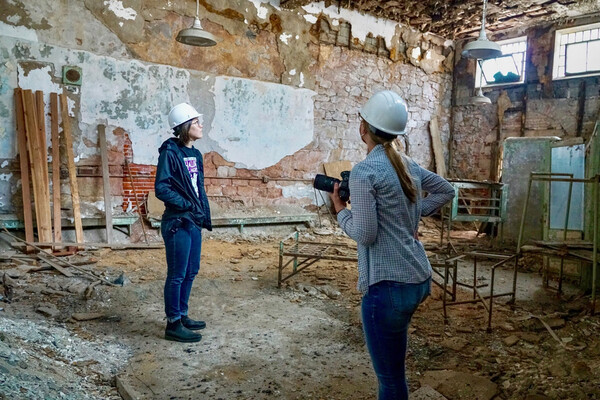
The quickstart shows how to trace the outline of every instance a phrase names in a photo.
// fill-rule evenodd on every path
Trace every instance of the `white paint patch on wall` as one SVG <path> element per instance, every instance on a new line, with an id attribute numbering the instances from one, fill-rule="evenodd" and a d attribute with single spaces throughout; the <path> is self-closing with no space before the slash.
<path id="1" fill-rule="evenodd" d="M 323 1 L 310 4 L 302 7 L 307 12 L 317 16 L 322 13 L 330 17 L 335 25 L 341 18 L 352 25 L 352 36 L 364 42 L 369 32 L 375 37 L 380 36 L 384 38 L 388 47 L 391 47 L 393 37 L 395 33 L 396 27 L 401 25 L 396 22 L 386 19 L 382 19 L 359 13 L 355 11 L 343 8 L 339 9 L 333 5 L 326 7 Z"/>
<path id="2" fill-rule="evenodd" d="M 6 159 L 0 166 L 2 168 L 4 168 L 8 165 L 8 161 Z"/>
<path id="3" fill-rule="evenodd" d="M 92 80 L 84 80 L 81 88 L 80 123 L 81 130 L 87 137 L 96 137 L 96 124 L 101 123 L 116 127 L 121 127 L 129 134 L 134 152 L 134 162 L 144 164 L 156 164 L 158 159 L 158 148 L 169 132 L 167 114 L 174 104 L 182 102 L 190 102 L 187 89 L 190 78 L 189 71 L 164 65 L 147 65 L 135 60 L 120 60 L 88 54 L 83 65 L 84 72 L 96 78 Z M 87 149 L 81 147 L 82 152 Z"/>
<path id="4" fill-rule="evenodd" d="M 13 88 L 19 86 L 26 89 L 41 90 L 48 96 L 50 92 L 62 93 L 61 86 L 52 82 L 60 79 L 63 65 L 79 65 L 83 71 L 82 87 L 69 95 L 68 102 L 69 114 L 75 118 L 82 136 L 95 143 L 97 139 L 97 124 L 107 125 L 107 140 L 117 140 L 110 132 L 118 126 L 129 134 L 134 152 L 134 162 L 142 164 L 156 164 L 158 157 L 158 148 L 164 139 L 170 136 L 167 120 L 167 113 L 173 105 L 182 102 L 190 102 L 188 91 L 190 76 L 188 71 L 165 65 L 147 64 L 131 60 L 122 60 L 35 42 L 28 42 L 5 36 L 0 36 L 0 54 L 9 54 L 9 59 L 0 64 L 0 105 L 13 110 Z M 16 140 L 10 135 L 6 138 L 0 137 L 0 158 L 13 158 L 16 153 Z M 97 155 L 97 148 L 87 145 L 85 141 L 74 138 L 76 156 L 83 159 Z M 19 67 L 10 49 L 17 49 L 30 60 L 41 64 L 39 68 L 26 71 Z M 12 118 L 0 118 L 0 136 L 3 131 L 11 132 L 15 129 Z M 46 133 L 50 136 L 50 130 L 47 126 Z M 49 102 L 46 96 L 47 108 Z"/>
<path id="5" fill-rule="evenodd" d="M 303 16 L 306 21 L 312 24 L 315 24 L 318 20 L 319 19 L 315 16 L 311 14 L 306 14 Z"/>
<path id="6" fill-rule="evenodd" d="M 53 92 L 56 93 L 62 93 L 61 86 L 53 82 L 52 81 L 52 69 L 49 65 L 38 69 L 29 70 L 27 73 L 19 67 L 17 69 L 19 86 L 23 89 L 29 89 L 35 92 L 39 90 L 43 91 L 47 98 L 49 98 L 49 93 Z"/>
<path id="7" fill-rule="evenodd" d="M 9 174 L 0 174 L 0 181 L 9 181 L 10 179 L 13 175 L 12 173 L 7 173 Z"/>
<path id="8" fill-rule="evenodd" d="M 288 44 L 288 39 L 292 37 L 292 35 L 290 34 L 284 33 L 282 34 L 281 34 L 279 38 L 283 43 Z"/>
<path id="9" fill-rule="evenodd" d="M 294 153 L 312 142 L 314 131 L 314 106 L 312 98 L 316 93 L 307 89 L 299 89 L 284 85 L 229 77 L 217 77 L 213 89 L 216 113 L 208 136 L 223 149 L 220 153 L 229 161 L 236 163 L 236 166 L 254 169 L 261 169 L 274 165 L 286 156 Z"/>
<path id="10" fill-rule="evenodd" d="M 285 198 L 311 198 L 312 202 L 322 206 L 323 202 L 319 198 L 315 199 L 315 193 L 312 186 L 300 183 L 296 183 L 298 184 L 283 186 L 279 186 L 282 190 L 282 196 Z"/>
<path id="11" fill-rule="evenodd" d="M 30 70 L 26 73 L 20 66 L 17 66 L 17 73 L 19 86 L 23 89 L 31 89 L 34 93 L 37 91 L 42 91 L 44 95 L 45 113 L 48 116 L 50 112 L 50 93 L 62 93 L 62 87 L 52 81 L 53 75 L 53 70 L 50 65 L 37 69 Z M 45 126 L 46 140 L 49 147 L 51 146 L 51 122 L 49 117 L 45 117 Z M 48 151 L 48 160 L 51 161 L 51 153 Z"/>
<path id="12" fill-rule="evenodd" d="M 15 26 L 9 25 L 3 22 L 0 22 L 0 36 L 6 36 L 36 42 L 38 41 L 38 37 L 35 30 L 28 29 L 22 26 Z"/>
<path id="13" fill-rule="evenodd" d="M 135 20 L 137 13 L 134 9 L 129 7 L 125 8 L 122 1 L 118 0 L 104 0 L 104 5 L 118 17 L 124 19 L 131 20 Z"/>
<path id="14" fill-rule="evenodd" d="M 269 3 L 269 1 L 251 0 L 250 1 L 255 7 L 257 11 L 257 16 L 261 19 L 266 19 L 266 17 L 268 13 L 268 8 L 263 6 L 262 7 L 262 3 Z"/>

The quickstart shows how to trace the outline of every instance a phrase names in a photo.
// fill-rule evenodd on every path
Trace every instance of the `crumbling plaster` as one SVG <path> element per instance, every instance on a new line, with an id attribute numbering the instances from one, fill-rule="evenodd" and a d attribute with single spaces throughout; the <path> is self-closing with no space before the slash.
<path id="1" fill-rule="evenodd" d="M 410 106 L 409 139 L 411 155 L 426 166 L 433 166 L 427 125 L 432 115 L 439 116 L 443 143 L 448 141 L 452 58 L 452 42 L 385 21 L 367 18 L 357 13 L 337 14 L 320 3 L 297 12 L 281 11 L 274 2 L 244 1 L 200 1 L 200 17 L 205 28 L 219 37 L 219 44 L 211 49 L 181 45 L 174 40 L 177 31 L 191 24 L 196 7 L 193 1 L 175 2 L 129 0 L 54 2 L 38 2 L 19 0 L 0 0 L 0 4 L 12 12 L 0 16 L 0 66 L 7 75 L 0 87 L 0 110 L 10 117 L 2 119 L 0 137 L 3 150 L 0 158 L 11 160 L 15 155 L 14 130 L 12 89 L 25 81 L 25 73 L 16 74 L 25 62 L 35 62 L 50 66 L 41 73 L 42 79 L 30 80 L 32 89 L 61 86 L 61 69 L 65 64 L 83 67 L 83 86 L 66 88 L 76 125 L 74 133 L 77 161 L 98 163 L 96 125 L 107 124 L 109 146 L 118 147 L 125 131 L 131 140 L 135 163 L 155 164 L 158 144 L 169 135 L 165 116 L 173 102 L 189 101 L 204 112 L 205 139 L 198 145 L 204 153 L 220 154 L 231 167 L 230 175 L 248 174 L 248 169 L 270 176 L 308 179 L 320 170 L 320 163 L 345 159 L 355 162 L 364 157 L 364 148 L 355 134 L 357 127 L 356 112 L 371 94 L 380 89 L 392 88 L 406 97 Z M 267 97 L 287 108 L 288 117 L 269 111 L 272 118 L 284 117 L 265 135 L 266 122 L 259 128 L 245 120 L 245 127 L 230 123 L 227 112 L 241 113 L 251 109 L 232 93 L 227 97 L 222 90 L 225 81 L 241 83 L 253 95 L 266 91 Z M 270 187 L 305 204 L 309 183 L 282 185 L 270 183 Z M 250 152 L 241 152 L 240 141 L 226 139 L 245 129 Z M 288 114 L 295 106 L 300 116 Z"/>

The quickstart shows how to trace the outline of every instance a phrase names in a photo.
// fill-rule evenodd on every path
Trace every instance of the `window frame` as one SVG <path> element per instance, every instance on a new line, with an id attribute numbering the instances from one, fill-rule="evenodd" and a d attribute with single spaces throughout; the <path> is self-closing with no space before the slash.
<path id="1" fill-rule="evenodd" d="M 527 55 L 529 44 L 527 35 L 521 36 L 509 39 L 494 42 L 501 47 L 504 45 L 508 45 L 516 43 L 525 42 L 525 50 L 523 53 L 523 59 L 521 65 L 522 72 L 520 75 L 519 81 L 511 82 L 503 82 L 487 84 L 481 85 L 483 80 L 485 80 L 485 78 L 482 79 L 482 73 L 481 69 L 480 60 L 476 63 L 475 80 L 475 88 L 480 88 L 480 84 L 482 88 L 491 88 L 505 86 L 513 86 L 525 84 L 526 76 Z M 520 53 L 519 51 L 514 53 L 504 54 L 498 58 L 506 56 L 510 54 Z M 482 63 L 487 60 L 481 60 L 481 64 Z"/>
<path id="2" fill-rule="evenodd" d="M 588 71 L 581 73 L 574 73 L 566 74 L 566 49 L 568 44 L 584 43 L 588 43 L 592 41 L 600 40 L 600 31 L 597 39 L 587 40 L 582 40 L 577 42 L 561 44 L 561 38 L 566 35 L 596 29 L 600 29 L 600 22 L 588 24 L 557 30 L 555 31 L 554 44 L 554 49 L 552 71 L 552 80 L 560 80 L 578 78 L 596 76 L 600 75 L 600 70 Z M 565 53 L 564 58 L 565 62 L 563 66 L 565 70 L 562 75 L 559 76 L 560 60 L 560 50 L 563 45 L 565 48 Z"/>

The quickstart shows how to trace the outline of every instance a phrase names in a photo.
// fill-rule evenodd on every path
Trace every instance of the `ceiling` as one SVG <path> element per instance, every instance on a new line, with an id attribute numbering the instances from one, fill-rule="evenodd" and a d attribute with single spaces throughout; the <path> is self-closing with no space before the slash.
<path id="1" fill-rule="evenodd" d="M 481 23 L 483 0 L 342 0 L 338 1 L 326 0 L 324 5 L 330 5 L 357 10 L 364 13 L 393 20 L 412 27 L 422 32 L 431 32 L 448 39 L 458 39 L 476 35 L 480 29 Z M 546 21 L 600 12 L 600 0 L 489 0 L 486 21 L 486 29 L 488 33 L 541 23 Z M 283 8 L 291 9 L 312 3 L 310 0 L 281 0 L 280 3 Z"/>

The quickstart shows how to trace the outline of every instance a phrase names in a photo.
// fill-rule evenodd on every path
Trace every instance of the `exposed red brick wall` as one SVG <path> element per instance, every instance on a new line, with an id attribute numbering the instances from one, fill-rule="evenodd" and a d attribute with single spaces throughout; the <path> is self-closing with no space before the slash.
<path id="1" fill-rule="evenodd" d="M 312 165 L 321 165 L 318 160 L 323 154 L 301 150 L 293 156 L 286 157 L 277 164 L 264 170 L 258 171 L 234 167 L 234 163 L 228 162 L 219 154 L 215 152 L 210 152 L 204 155 L 205 187 L 209 200 L 223 204 L 242 204 L 246 206 L 261 206 L 277 204 L 298 204 L 298 198 L 284 198 L 282 186 L 294 185 L 297 181 L 286 179 L 310 179 L 314 174 L 323 171 L 308 171 Z M 156 165 L 137 164 L 133 163 L 133 152 L 130 139 L 127 133 L 123 133 L 124 138 L 122 151 L 124 162 L 129 163 L 129 170 L 123 165 L 122 193 L 123 197 L 122 210 L 137 210 L 135 193 L 142 212 L 146 213 L 145 203 L 149 192 L 154 190 L 154 182 L 156 174 Z M 289 171 L 287 176 L 283 176 L 283 170 Z M 132 177 L 135 187 L 135 192 L 131 182 Z"/>
<path id="2" fill-rule="evenodd" d="M 123 133 L 125 138 L 123 145 L 124 162 L 128 164 L 123 167 L 123 198 L 122 209 L 126 210 L 131 207 L 133 211 L 137 211 L 137 204 L 139 204 L 141 213 L 146 214 L 146 209 L 145 205 L 149 192 L 154 190 L 154 182 L 156 174 L 156 166 L 152 165 L 138 164 L 133 163 L 133 152 L 130 139 L 127 133 Z M 132 180 L 135 188 L 132 185 Z M 137 195 L 137 203 L 136 200 L 136 193 Z"/>

